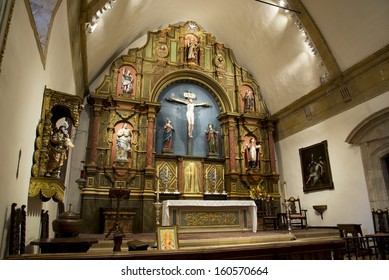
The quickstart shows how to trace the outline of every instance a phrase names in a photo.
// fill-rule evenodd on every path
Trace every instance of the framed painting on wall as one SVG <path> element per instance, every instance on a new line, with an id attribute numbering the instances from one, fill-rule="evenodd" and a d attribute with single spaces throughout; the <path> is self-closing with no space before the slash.
<path id="1" fill-rule="evenodd" d="M 326 140 L 319 143 L 306 147 L 299 149 L 303 182 L 303 191 L 306 192 L 321 190 L 326 189 L 333 189 L 334 185 L 332 179 L 330 164 L 328 153 L 328 145 Z"/>
<path id="2" fill-rule="evenodd" d="M 158 250 L 175 250 L 179 248 L 177 226 L 161 226 L 157 228 L 157 242 Z"/>

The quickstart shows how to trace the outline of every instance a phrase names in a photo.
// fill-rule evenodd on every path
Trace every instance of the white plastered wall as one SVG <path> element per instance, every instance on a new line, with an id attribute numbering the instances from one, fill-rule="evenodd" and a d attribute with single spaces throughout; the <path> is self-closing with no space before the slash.
<path id="1" fill-rule="evenodd" d="M 278 170 L 280 174 L 280 182 L 287 182 L 288 196 L 300 196 L 303 208 L 308 209 L 308 226 L 335 226 L 341 223 L 356 223 L 361 224 L 364 233 L 373 233 L 373 227 L 366 183 L 360 150 L 359 146 L 352 146 L 345 142 L 348 135 L 359 123 L 372 114 L 388 106 L 389 102 L 389 91 L 375 98 L 303 131 L 282 140 L 276 144 L 278 159 Z M 334 185 L 334 190 L 323 190 L 314 192 L 304 193 L 303 188 L 299 149 L 316 144 L 325 140 L 328 142 L 328 151 Z M 323 221 L 319 214 L 315 212 L 312 206 L 326 204 L 329 208 L 323 213 Z M 284 193 L 283 186 L 280 191 Z"/>
<path id="2" fill-rule="evenodd" d="M 40 219 L 40 209 L 49 210 L 51 221 L 56 215 L 56 204 L 51 200 L 43 204 L 38 198 L 28 198 L 28 191 L 32 165 L 36 130 L 41 115 L 42 99 L 45 86 L 51 89 L 75 95 L 75 84 L 72 72 L 69 34 L 68 30 L 66 1 L 63 1 L 56 15 L 51 32 L 45 69 L 41 59 L 24 1 L 15 1 L 15 5 L 8 35 L 6 47 L 2 61 L 0 77 L 0 110 L 1 114 L 0 121 L 0 157 L 2 161 L 0 172 L 0 258 L 2 260 L 7 253 L 8 224 L 10 215 L 11 204 L 15 202 L 19 207 L 23 204 L 27 205 L 27 227 L 26 246 L 33 239 L 39 237 Z M 19 151 L 21 151 L 19 167 L 17 172 Z M 34 249 L 27 246 L 26 251 Z"/>

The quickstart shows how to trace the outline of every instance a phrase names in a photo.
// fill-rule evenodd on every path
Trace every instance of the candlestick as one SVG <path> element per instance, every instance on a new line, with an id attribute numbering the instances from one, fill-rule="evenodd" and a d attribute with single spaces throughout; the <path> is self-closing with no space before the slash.
<path id="1" fill-rule="evenodd" d="M 157 202 L 159 202 L 159 195 L 160 191 L 159 184 L 157 181 L 157 200 L 156 198 Z"/>
<path id="2" fill-rule="evenodd" d="M 158 201 L 154 203 L 156 214 L 156 231 L 157 231 L 159 226 L 160 226 L 160 217 L 162 205 L 163 204 Z M 154 241 L 153 248 L 157 248 L 157 237 Z M 156 233 L 156 238 L 157 236 L 157 232 Z M 158 196 L 158 191 L 157 194 Z"/>

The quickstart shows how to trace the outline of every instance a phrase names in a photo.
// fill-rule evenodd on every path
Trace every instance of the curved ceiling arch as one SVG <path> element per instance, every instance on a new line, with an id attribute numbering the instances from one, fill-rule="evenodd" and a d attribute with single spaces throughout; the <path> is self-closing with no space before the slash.
<path id="1" fill-rule="evenodd" d="M 232 50 L 240 66 L 247 70 L 260 85 L 261 93 L 270 113 L 275 114 L 292 103 L 304 97 L 332 79 L 342 78 L 343 72 L 377 52 L 385 48 L 389 43 L 387 32 L 389 28 L 389 2 L 385 0 L 375 0 L 371 2 L 363 0 L 329 0 L 325 1 L 315 0 L 288 0 L 287 2 L 292 9 L 300 12 L 298 14 L 262 3 L 267 2 L 278 5 L 278 0 L 257 1 L 253 0 L 197 0 L 189 6 L 187 1 L 177 0 L 160 1 L 156 0 L 89 0 L 83 11 L 87 14 L 82 20 L 89 22 L 101 11 L 106 10 L 96 21 L 94 32 L 85 31 L 84 60 L 85 81 L 89 84 L 96 80 L 116 57 L 148 32 L 165 28 L 173 24 L 192 20 L 199 24 L 217 40 Z"/>

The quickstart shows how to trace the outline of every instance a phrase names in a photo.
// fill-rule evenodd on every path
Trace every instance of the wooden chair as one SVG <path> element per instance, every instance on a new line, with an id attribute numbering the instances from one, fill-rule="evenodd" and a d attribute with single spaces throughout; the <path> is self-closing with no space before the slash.
<path id="1" fill-rule="evenodd" d="M 294 197 L 290 197 L 286 202 L 290 202 L 289 209 L 289 217 L 291 224 L 291 226 L 297 226 L 301 227 L 301 229 L 307 228 L 307 218 L 306 214 L 307 210 L 301 208 L 301 204 L 300 199 L 299 197 L 295 198 Z"/>
<path id="2" fill-rule="evenodd" d="M 49 238 L 49 217 L 48 210 L 41 210 L 41 229 L 40 238 Z"/>
<path id="3" fill-rule="evenodd" d="M 268 226 L 275 230 L 279 229 L 278 228 L 278 217 L 276 211 L 277 207 L 274 206 L 274 201 L 272 200 L 264 200 L 263 203 L 263 229 L 266 230 Z"/>
<path id="4" fill-rule="evenodd" d="M 9 251 L 9 255 L 24 254 L 25 252 L 25 246 L 26 226 L 26 205 L 22 205 L 20 208 L 16 208 L 17 204 L 13 203 L 11 206 L 10 228 Z"/>
<path id="5" fill-rule="evenodd" d="M 389 233 L 389 221 L 388 208 L 383 209 L 385 210 L 380 209 L 376 209 L 376 211 L 373 207 L 372 211 L 372 215 L 374 228 L 375 233 Z"/>
<path id="6" fill-rule="evenodd" d="M 376 258 L 381 259 L 387 259 L 389 255 L 389 219 L 388 210 L 386 207 L 384 210 L 380 209 L 376 209 L 372 208 L 372 214 L 374 229 L 375 234 L 370 234 L 366 235 L 369 241 L 373 243 L 373 247 L 375 251 Z"/>

